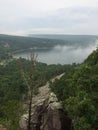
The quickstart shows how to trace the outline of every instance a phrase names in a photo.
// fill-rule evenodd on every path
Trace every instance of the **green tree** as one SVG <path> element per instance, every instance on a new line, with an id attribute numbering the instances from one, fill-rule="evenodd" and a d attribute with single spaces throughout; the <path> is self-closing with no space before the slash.
<path id="1" fill-rule="evenodd" d="M 91 126 L 94 121 L 95 121 L 96 117 L 95 108 L 91 100 L 91 98 L 90 100 L 86 92 L 82 91 L 80 91 L 77 96 L 73 97 L 69 97 L 69 98 L 65 100 L 65 108 L 67 111 L 72 120 L 73 126 L 74 126 L 74 130 L 89 130 L 87 129 L 91 130 Z"/>
<path id="2" fill-rule="evenodd" d="M 19 120 L 21 112 L 21 110 L 20 103 L 16 100 L 13 100 L 9 101 L 4 105 L 2 109 L 3 109 L 3 114 L 4 114 L 6 118 L 5 117 L 6 126 L 7 130 L 18 130 L 19 128 Z"/>

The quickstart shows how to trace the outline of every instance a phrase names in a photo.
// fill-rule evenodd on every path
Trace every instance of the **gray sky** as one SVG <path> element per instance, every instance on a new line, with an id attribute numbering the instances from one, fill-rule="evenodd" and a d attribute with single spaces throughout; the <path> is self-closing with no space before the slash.
<path id="1" fill-rule="evenodd" d="M 98 35 L 98 0 L 0 0 L 0 33 L 5 34 L 21 35 L 34 34 L 94 34 Z"/>

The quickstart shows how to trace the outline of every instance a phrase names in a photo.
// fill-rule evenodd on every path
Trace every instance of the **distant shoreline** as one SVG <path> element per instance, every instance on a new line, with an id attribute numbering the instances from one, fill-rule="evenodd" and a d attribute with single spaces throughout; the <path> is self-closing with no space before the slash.
<path id="1" fill-rule="evenodd" d="M 42 50 L 46 51 L 44 50 L 49 51 L 53 49 L 51 46 L 51 48 L 45 47 L 41 48 L 43 47 L 39 48 L 36 47 L 34 48 L 23 49 L 17 50 L 12 52 L 12 55 L 25 52 L 30 52 L 35 51 L 33 52 L 40 51 L 44 51 Z"/>

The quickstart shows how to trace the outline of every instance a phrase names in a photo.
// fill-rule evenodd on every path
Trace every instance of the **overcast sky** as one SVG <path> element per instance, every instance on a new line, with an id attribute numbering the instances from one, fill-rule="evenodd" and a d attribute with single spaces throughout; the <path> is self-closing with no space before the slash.
<path id="1" fill-rule="evenodd" d="M 34 34 L 93 34 L 98 35 L 98 0 L 0 0 L 0 33 L 3 34 L 23 35 Z"/>

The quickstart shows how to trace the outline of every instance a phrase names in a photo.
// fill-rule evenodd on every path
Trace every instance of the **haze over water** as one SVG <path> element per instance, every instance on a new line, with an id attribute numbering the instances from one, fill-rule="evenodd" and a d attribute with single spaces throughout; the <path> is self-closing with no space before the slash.
<path id="1" fill-rule="evenodd" d="M 54 49 L 48 50 L 41 50 L 39 51 L 37 50 L 33 53 L 38 54 L 38 61 L 49 64 L 66 64 L 79 63 L 83 62 L 93 50 L 95 50 L 97 46 L 97 41 L 92 43 L 91 43 L 85 46 L 83 45 L 84 46 L 78 45 L 68 45 L 62 46 L 58 45 L 53 48 Z M 30 55 L 30 52 L 23 52 L 21 53 L 15 54 L 14 57 L 18 57 L 27 58 L 27 60 Z"/>

